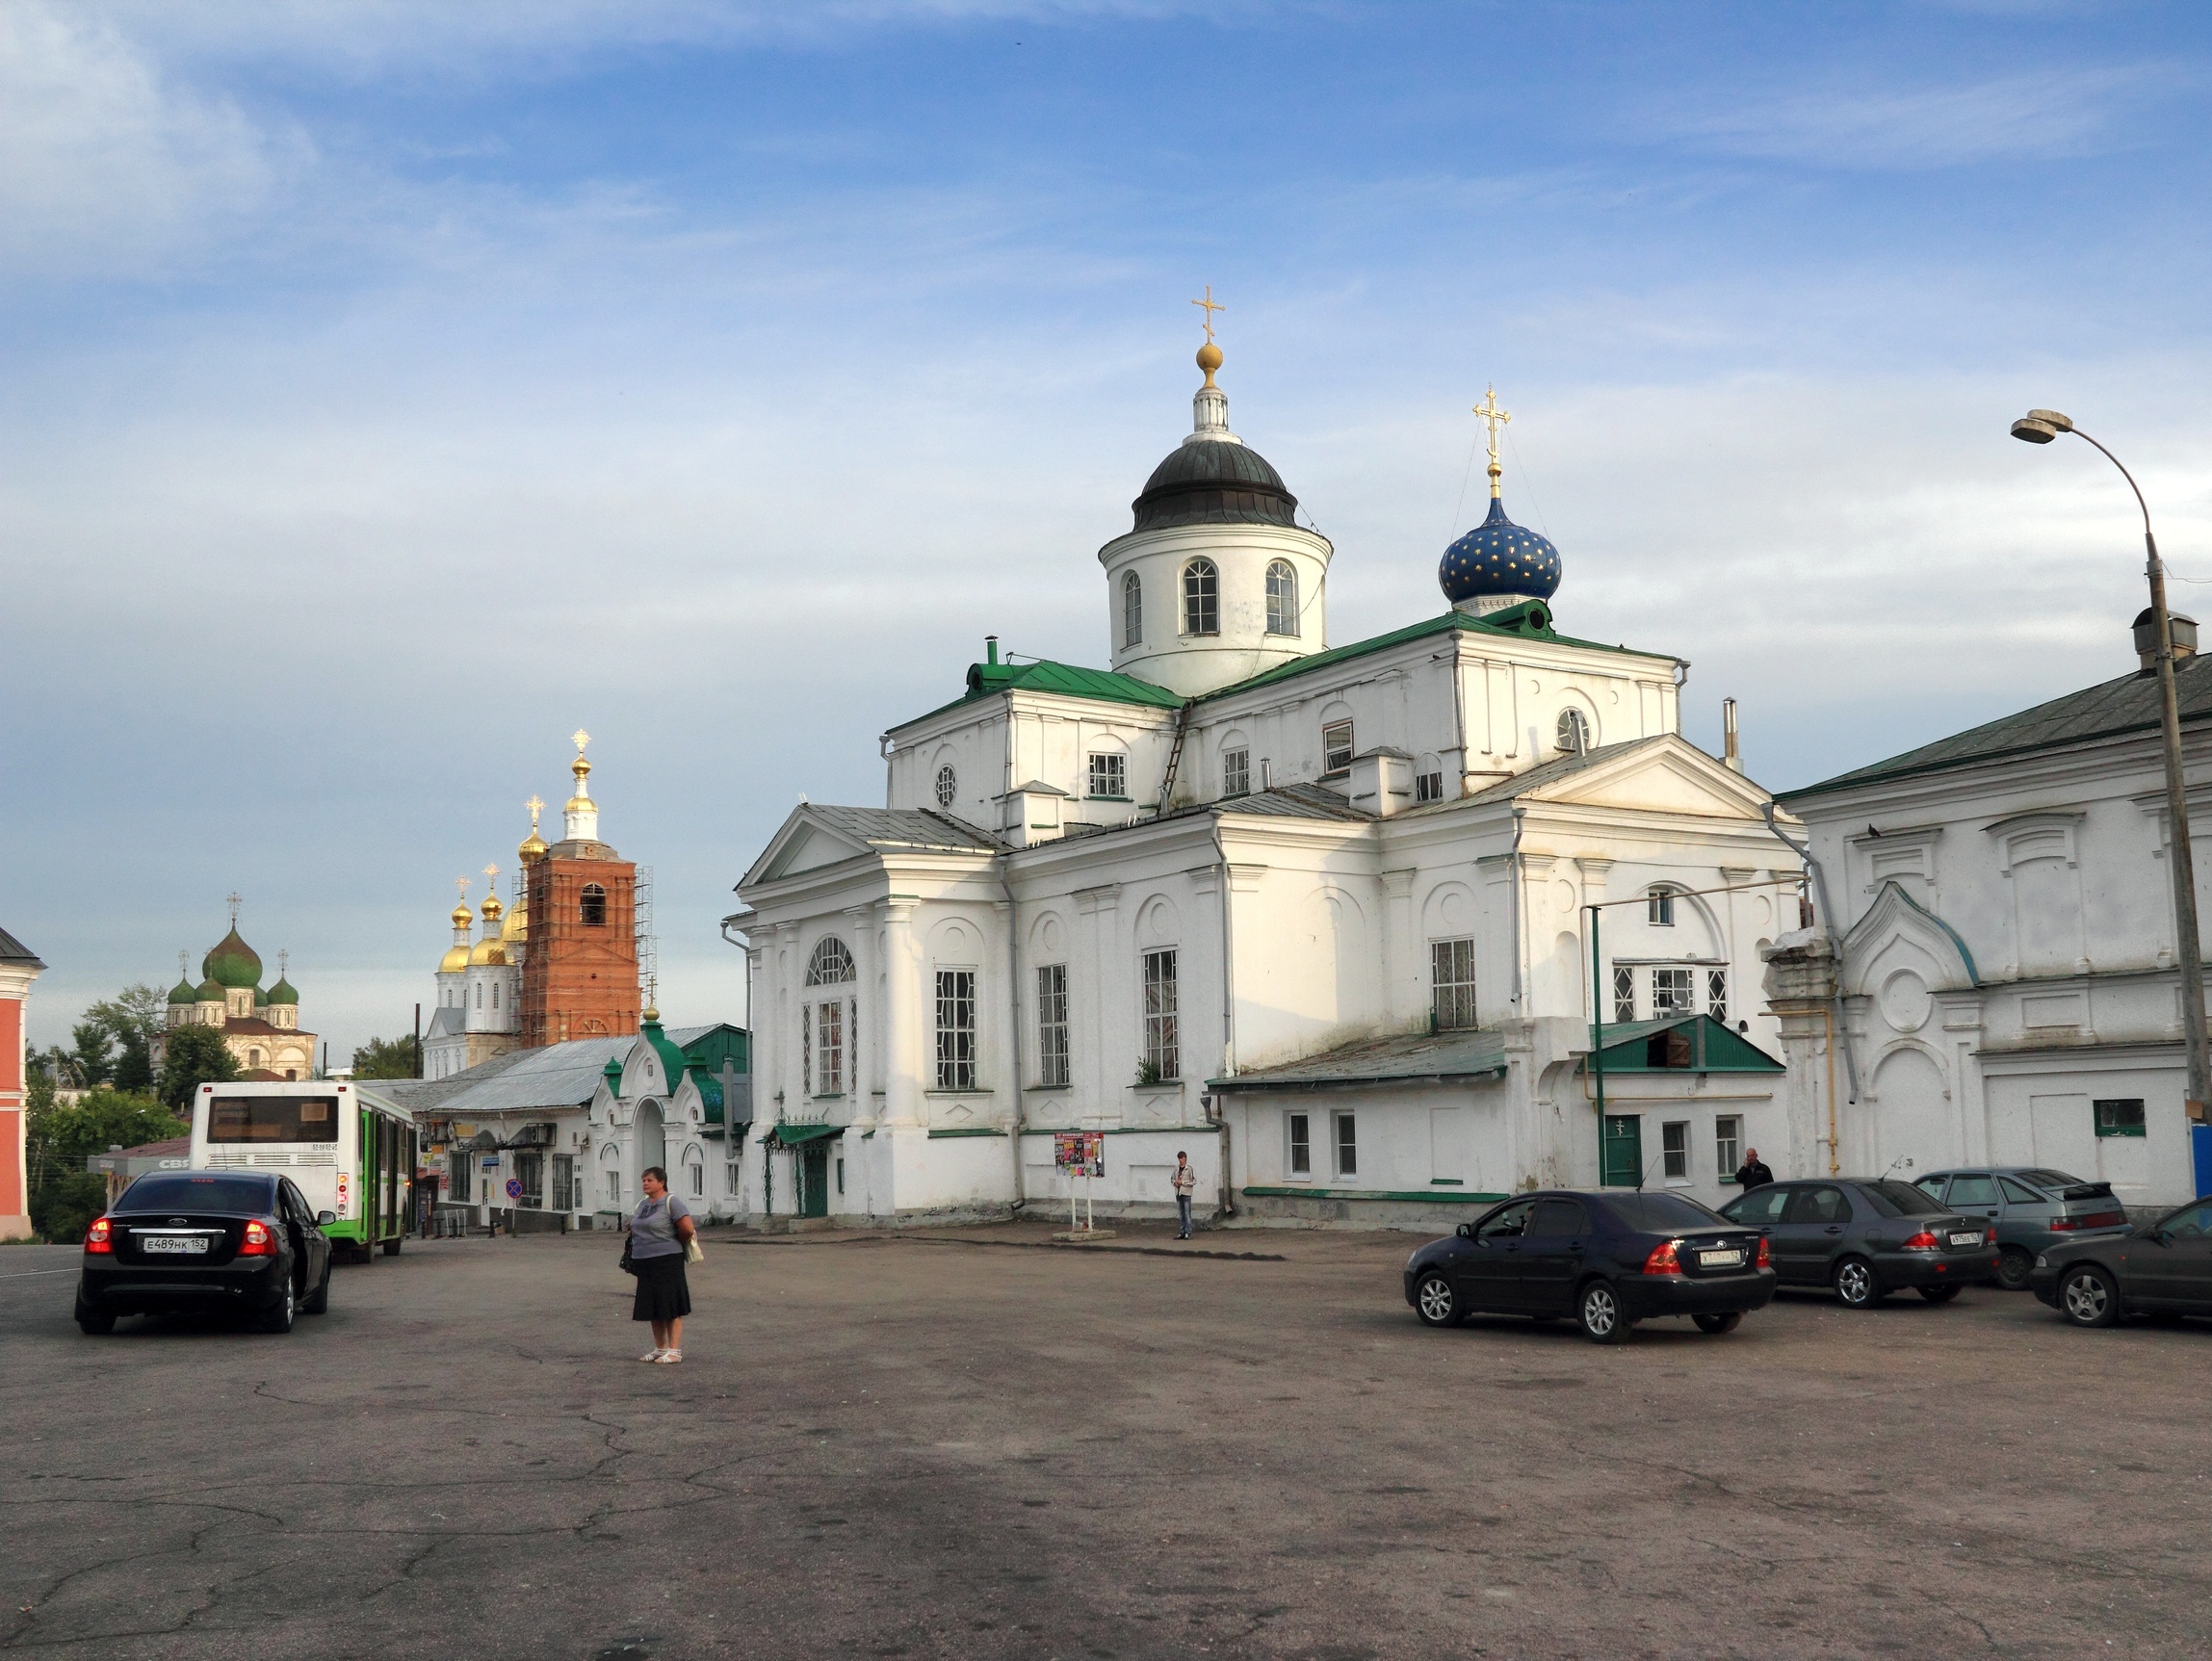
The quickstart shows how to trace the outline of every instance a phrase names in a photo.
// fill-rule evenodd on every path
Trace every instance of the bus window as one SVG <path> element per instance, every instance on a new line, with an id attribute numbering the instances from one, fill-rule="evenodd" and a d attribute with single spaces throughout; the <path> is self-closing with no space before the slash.
<path id="1" fill-rule="evenodd" d="M 262 1143 L 335 1143 L 338 1138 L 337 1103 L 332 1098 L 258 1096 L 216 1097 L 210 1099 L 206 1139 L 211 1144 Z"/>

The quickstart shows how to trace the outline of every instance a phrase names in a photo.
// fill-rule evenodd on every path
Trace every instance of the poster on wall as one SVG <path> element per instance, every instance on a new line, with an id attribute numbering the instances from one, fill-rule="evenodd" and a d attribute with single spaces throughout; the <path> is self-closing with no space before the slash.
<path id="1" fill-rule="evenodd" d="M 1070 1176 L 1104 1177 L 1104 1133 L 1097 1131 L 1054 1133 L 1054 1162 L 1057 1169 Z"/>

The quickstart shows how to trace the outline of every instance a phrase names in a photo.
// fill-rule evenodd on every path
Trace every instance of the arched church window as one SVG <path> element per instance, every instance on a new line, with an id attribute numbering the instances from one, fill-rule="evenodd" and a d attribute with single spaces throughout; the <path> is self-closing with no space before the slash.
<path id="1" fill-rule="evenodd" d="M 1122 583 L 1123 644 L 1125 650 L 1142 642 L 1142 585 L 1140 577 L 1134 570 L 1125 573 Z"/>
<path id="2" fill-rule="evenodd" d="M 836 936 L 824 936 L 814 948 L 806 972 L 805 985 L 811 986 L 851 983 L 856 977 L 854 961 L 848 947 Z"/>
<path id="3" fill-rule="evenodd" d="M 1300 623 L 1296 571 L 1287 560 L 1275 560 L 1266 569 L 1267 635 L 1295 637 L 1300 634 Z"/>
<path id="4" fill-rule="evenodd" d="M 500 1007 L 500 988 L 498 984 L 494 983 L 491 990 L 491 1006 L 496 1012 Z"/>
<path id="5" fill-rule="evenodd" d="M 580 922 L 587 926 L 605 926 L 607 921 L 607 895 L 603 886 L 594 883 L 584 886 L 580 898 Z"/>
<path id="6" fill-rule="evenodd" d="M 257 1068 L 261 1065 L 262 1052 L 257 1049 L 250 1049 L 248 1052 L 248 1060 L 250 1066 Z"/>
<path id="7" fill-rule="evenodd" d="M 1588 721 L 1580 710 L 1570 707 L 1563 710 L 1558 718 L 1555 734 L 1557 749 L 1563 754 L 1579 756 L 1587 753 L 1590 746 L 1590 733 Z"/>
<path id="8" fill-rule="evenodd" d="M 957 788 L 955 770 L 950 764 L 940 766 L 936 776 L 934 789 L 935 798 L 941 810 L 950 810 L 955 800 Z"/>
<path id="9" fill-rule="evenodd" d="M 1184 593 L 1184 633 L 1187 636 L 1216 636 L 1219 632 L 1218 570 L 1211 560 L 1199 558 L 1184 567 L 1183 578 Z"/>

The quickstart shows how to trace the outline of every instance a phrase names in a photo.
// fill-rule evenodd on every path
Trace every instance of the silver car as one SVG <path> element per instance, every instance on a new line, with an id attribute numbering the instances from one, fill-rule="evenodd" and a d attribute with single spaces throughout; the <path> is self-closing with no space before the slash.
<path id="1" fill-rule="evenodd" d="M 2060 1171 L 2038 1167 L 1988 1167 L 1946 1170 L 1919 1178 L 1916 1185 L 1959 1214 L 1993 1220 L 2000 1249 L 1997 1282 L 2008 1290 L 2025 1289 L 2038 1254 L 2052 1245 L 2127 1231 L 2125 1208 L 2114 1198 L 2110 1182 L 2088 1181 Z"/>

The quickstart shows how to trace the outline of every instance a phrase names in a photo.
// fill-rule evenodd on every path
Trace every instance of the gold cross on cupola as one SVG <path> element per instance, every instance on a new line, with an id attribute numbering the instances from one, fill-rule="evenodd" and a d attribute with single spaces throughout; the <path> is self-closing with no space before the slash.
<path id="1" fill-rule="evenodd" d="M 1211 320 L 1213 312 L 1227 309 L 1224 304 L 1210 300 L 1210 285 L 1207 284 L 1204 298 L 1193 299 L 1189 303 L 1203 308 L 1206 338 L 1210 344 L 1213 341 L 1213 327 Z"/>
<path id="2" fill-rule="evenodd" d="M 536 832 L 545 804 L 534 793 L 524 805 L 531 814 L 533 834 Z"/>
<path id="3" fill-rule="evenodd" d="M 235 929 L 240 908 L 242 904 L 242 896 L 234 890 L 227 897 L 231 926 Z"/>
<path id="4" fill-rule="evenodd" d="M 585 750 L 590 740 L 590 735 L 581 727 L 572 737 L 572 741 L 576 746 L 580 754 Z"/>
<path id="5" fill-rule="evenodd" d="M 1512 418 L 1509 412 L 1496 405 L 1494 387 L 1487 387 L 1485 403 L 1473 407 L 1472 412 L 1486 422 L 1489 430 L 1488 451 L 1488 473 L 1491 482 L 1491 495 L 1495 500 L 1501 496 L 1500 482 L 1502 471 L 1499 457 L 1498 435 L 1500 428 L 1510 423 Z"/>

